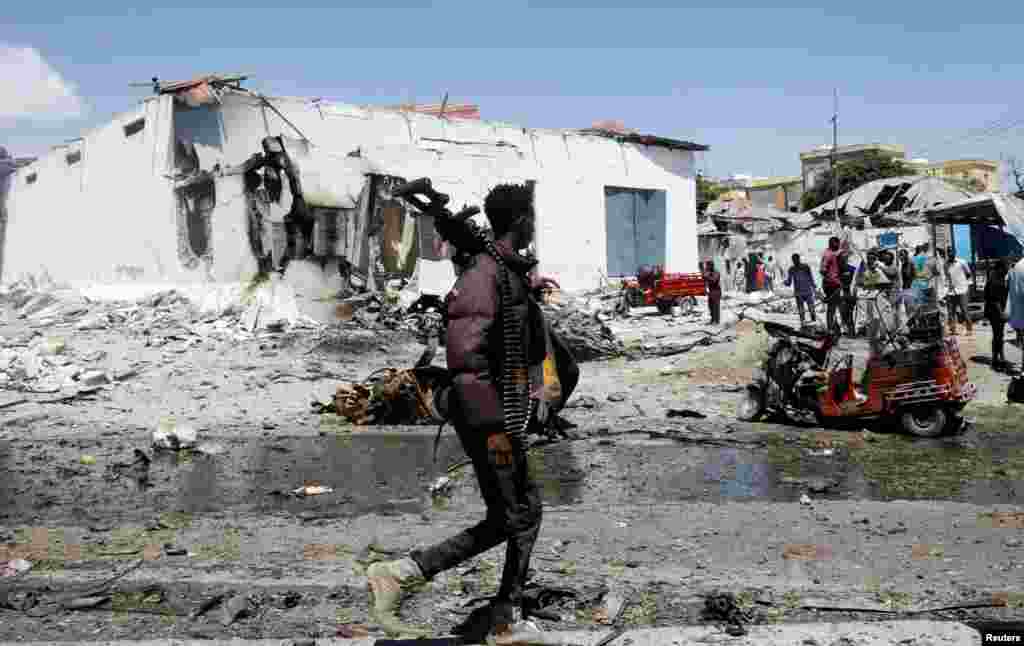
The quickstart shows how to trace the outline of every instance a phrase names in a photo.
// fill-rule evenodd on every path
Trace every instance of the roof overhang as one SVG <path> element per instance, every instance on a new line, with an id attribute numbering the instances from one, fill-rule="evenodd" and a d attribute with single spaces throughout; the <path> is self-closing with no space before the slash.
<path id="1" fill-rule="evenodd" d="M 636 133 L 624 133 L 603 129 L 590 128 L 577 131 L 583 134 L 598 136 L 616 140 L 622 143 L 630 143 L 660 147 L 669 149 L 693 151 L 697 152 L 710 150 L 709 146 L 686 141 L 672 139 L 651 135 L 647 135 Z"/>

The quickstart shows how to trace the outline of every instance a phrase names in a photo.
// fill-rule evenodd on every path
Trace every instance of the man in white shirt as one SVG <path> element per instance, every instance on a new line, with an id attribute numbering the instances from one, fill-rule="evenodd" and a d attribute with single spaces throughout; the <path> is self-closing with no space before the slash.
<path id="1" fill-rule="evenodd" d="M 949 329 L 950 334 L 955 336 L 957 332 L 957 313 L 963 314 L 967 335 L 973 335 L 973 324 L 968 309 L 971 271 L 967 263 L 954 255 L 954 251 L 951 247 L 947 252 L 946 273 L 948 277 L 949 292 L 948 301 Z"/>

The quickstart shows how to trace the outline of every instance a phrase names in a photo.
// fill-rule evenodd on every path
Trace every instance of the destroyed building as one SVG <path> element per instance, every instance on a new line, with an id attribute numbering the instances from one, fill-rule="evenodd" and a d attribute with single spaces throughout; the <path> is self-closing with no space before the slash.
<path id="1" fill-rule="evenodd" d="M 154 83 L 154 94 L 130 111 L 14 172 L 9 195 L 3 281 L 44 273 L 58 282 L 237 283 L 301 259 L 329 288 L 353 275 L 373 286 L 383 279 L 416 276 L 423 291 L 443 292 L 454 278 L 445 250 L 433 237 L 433 228 L 418 221 L 388 191 L 396 182 L 429 176 L 437 189 L 450 194 L 453 208 L 480 203 L 491 187 L 502 182 L 527 182 L 534 187 L 538 221 L 536 247 L 541 271 L 557 277 L 567 290 L 597 287 L 605 277 L 632 273 L 641 264 L 662 264 L 670 271 L 697 270 L 695 153 L 707 147 L 618 129 L 538 130 L 476 120 L 472 112 L 423 114 L 400 109 L 365 107 L 304 98 L 267 97 L 242 88 L 243 77 L 210 76 L 179 83 Z"/>
<path id="2" fill-rule="evenodd" d="M 796 214 L 765 206 L 757 206 L 742 196 L 730 196 L 710 204 L 698 225 L 701 258 L 714 260 L 726 278 L 726 288 L 736 290 L 745 283 L 735 275 L 742 265 L 741 260 L 754 252 L 773 257 L 777 274 L 790 267 L 792 253 L 799 253 L 804 261 L 816 268 L 838 221 L 854 249 L 861 251 L 876 247 L 903 247 L 912 249 L 917 244 L 933 242 L 943 248 L 949 246 L 952 235 L 948 226 L 931 229 L 924 216 L 929 210 L 971 198 L 972 194 L 937 177 L 907 176 L 872 181 L 804 213 Z"/>

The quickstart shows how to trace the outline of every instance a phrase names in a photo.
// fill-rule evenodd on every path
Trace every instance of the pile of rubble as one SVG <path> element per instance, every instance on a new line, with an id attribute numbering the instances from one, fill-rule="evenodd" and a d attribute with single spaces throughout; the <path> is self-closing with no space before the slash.
<path id="1" fill-rule="evenodd" d="M 610 318 L 610 312 L 614 311 L 614 305 L 609 309 L 604 305 L 605 299 L 591 299 L 590 301 L 560 297 L 548 301 L 542 306 L 547 320 L 555 332 L 565 341 L 577 360 L 582 362 L 616 357 L 625 354 L 626 348 L 622 342 L 605 322 Z"/>

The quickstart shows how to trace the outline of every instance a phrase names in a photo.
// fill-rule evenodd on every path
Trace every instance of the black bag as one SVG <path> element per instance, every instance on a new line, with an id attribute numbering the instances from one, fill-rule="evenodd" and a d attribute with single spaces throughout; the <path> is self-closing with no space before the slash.
<path id="1" fill-rule="evenodd" d="M 1008 389 L 1007 396 L 1008 401 L 1014 403 L 1024 403 L 1024 376 L 1016 376 L 1011 379 Z"/>

